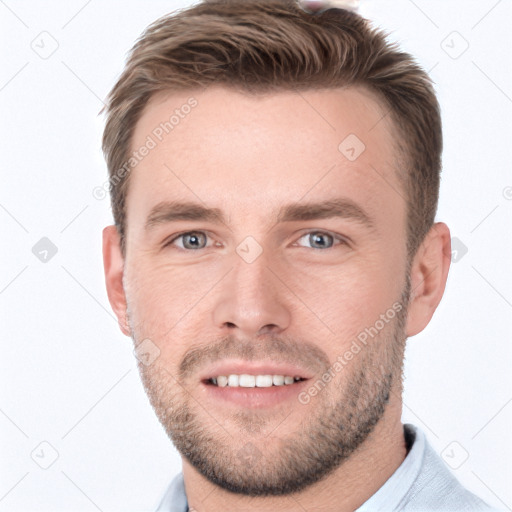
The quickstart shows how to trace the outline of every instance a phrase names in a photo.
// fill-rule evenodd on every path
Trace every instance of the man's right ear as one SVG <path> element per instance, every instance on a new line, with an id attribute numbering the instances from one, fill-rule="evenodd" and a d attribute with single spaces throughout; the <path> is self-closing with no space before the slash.
<path id="1" fill-rule="evenodd" d="M 115 225 L 111 225 L 103 228 L 103 260 L 106 286 L 109 301 L 113 310 L 117 317 L 120 329 L 127 336 L 131 336 L 127 315 L 127 305 L 126 298 L 123 286 L 123 278 L 124 260 L 121 252 L 120 237 Z"/>

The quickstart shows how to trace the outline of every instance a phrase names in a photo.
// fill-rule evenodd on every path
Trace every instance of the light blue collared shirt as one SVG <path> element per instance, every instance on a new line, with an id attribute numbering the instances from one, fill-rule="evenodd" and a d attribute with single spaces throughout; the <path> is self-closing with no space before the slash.
<path id="1" fill-rule="evenodd" d="M 354 512 L 425 512 L 429 511 L 446 512 L 487 512 L 496 511 L 475 495 L 463 487 L 449 471 L 445 464 L 427 441 L 423 432 L 412 424 L 404 424 L 404 431 L 405 437 L 410 447 L 408 454 L 402 463 L 380 489 Z M 179 473 L 172 481 L 165 492 L 156 512 L 189 512 L 182 473 Z"/>

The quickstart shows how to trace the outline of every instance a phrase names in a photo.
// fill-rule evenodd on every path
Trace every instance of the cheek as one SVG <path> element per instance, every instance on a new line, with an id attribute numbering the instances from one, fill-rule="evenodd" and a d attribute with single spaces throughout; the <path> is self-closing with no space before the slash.
<path id="1" fill-rule="evenodd" d="M 304 305 L 300 308 L 308 314 L 307 318 L 312 318 L 310 313 L 315 313 L 323 322 L 326 333 L 335 339 L 337 344 L 348 342 L 364 328 L 375 323 L 381 314 L 386 312 L 399 297 L 401 291 L 399 280 L 388 275 L 393 272 L 388 261 L 384 261 L 380 253 L 368 253 L 363 257 L 356 255 L 342 264 L 325 267 L 321 265 L 305 265 L 300 268 L 289 267 L 283 280 L 293 292 L 290 299 L 299 305 Z M 295 320 L 300 324 L 305 324 L 306 316 Z"/>
<path id="2" fill-rule="evenodd" d="M 144 336 L 159 339 L 175 337 L 185 325 L 192 323 L 198 323 L 194 312 L 210 290 L 219 279 L 221 271 L 205 265 L 183 266 L 172 265 L 147 259 L 133 262 L 125 280 L 125 289 L 128 301 L 132 323 L 137 326 Z"/>

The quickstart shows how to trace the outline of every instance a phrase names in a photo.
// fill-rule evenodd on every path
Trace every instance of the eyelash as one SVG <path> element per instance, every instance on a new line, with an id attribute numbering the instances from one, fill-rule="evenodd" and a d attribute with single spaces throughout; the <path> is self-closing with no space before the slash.
<path id="1" fill-rule="evenodd" d="M 321 248 L 311 247 L 311 249 L 319 251 L 326 251 L 331 250 L 340 245 L 348 245 L 348 242 L 345 238 L 327 231 L 319 230 L 310 230 L 300 236 L 298 240 L 300 240 L 306 236 L 313 234 L 318 234 L 331 236 L 334 240 L 339 242 L 339 244 L 335 244 L 334 241 L 332 246 L 324 249 Z M 167 247 L 171 245 L 177 240 L 187 235 L 199 233 L 203 234 L 208 237 L 207 233 L 203 231 L 186 231 L 178 234 L 163 244 L 163 248 Z M 193 252 L 200 251 L 209 247 L 207 247 L 196 249 L 189 249 L 177 247 L 178 250 L 185 252 Z"/>

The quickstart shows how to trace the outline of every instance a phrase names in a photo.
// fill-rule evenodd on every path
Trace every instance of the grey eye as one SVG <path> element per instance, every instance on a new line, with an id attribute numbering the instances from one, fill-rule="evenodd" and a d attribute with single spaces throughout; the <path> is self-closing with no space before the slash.
<path id="1" fill-rule="evenodd" d="M 183 242 L 183 247 L 186 249 L 201 249 L 206 247 L 207 238 L 205 234 L 200 232 L 189 232 L 191 233 L 186 233 L 180 236 Z"/>
<path id="2" fill-rule="evenodd" d="M 334 237 L 328 233 L 318 232 L 311 232 L 301 237 L 301 240 L 307 237 L 308 242 L 312 248 L 323 249 L 332 247 L 334 242 Z"/>

